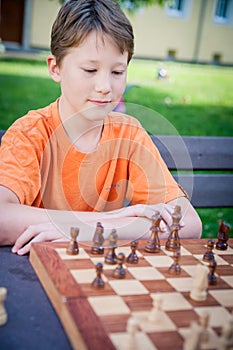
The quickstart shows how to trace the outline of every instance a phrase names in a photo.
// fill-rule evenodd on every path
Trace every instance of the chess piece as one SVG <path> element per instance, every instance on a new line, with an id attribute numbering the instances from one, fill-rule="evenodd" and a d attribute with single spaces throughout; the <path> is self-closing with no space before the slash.
<path id="1" fill-rule="evenodd" d="M 79 253 L 79 249 L 77 241 L 77 239 L 79 232 L 79 228 L 73 227 L 71 227 L 70 232 L 71 237 L 71 241 L 70 241 L 68 246 L 66 250 L 66 253 L 69 255 L 77 255 Z"/>
<path id="2" fill-rule="evenodd" d="M 137 331 L 139 327 L 139 325 L 137 321 L 134 317 L 130 317 L 127 322 L 126 330 L 128 335 L 128 339 L 126 344 L 125 345 L 124 349 L 127 350 L 135 350 L 139 347 L 137 347 L 136 338 L 135 336 Z"/>
<path id="3" fill-rule="evenodd" d="M 203 256 L 203 261 L 208 262 L 209 262 L 214 259 L 214 252 L 213 254 L 214 242 L 215 244 L 214 240 L 210 239 L 211 240 L 208 240 L 207 246 L 207 250 Z"/>
<path id="4" fill-rule="evenodd" d="M 126 260 L 128 263 L 137 264 L 139 260 L 139 259 L 136 252 L 138 244 L 138 242 L 139 241 L 135 240 L 131 242 L 131 251 Z"/>
<path id="5" fill-rule="evenodd" d="M 214 259 L 210 261 L 209 265 L 208 282 L 209 285 L 216 285 L 217 283 L 217 278 L 215 274 L 217 264 L 215 259 Z"/>
<path id="6" fill-rule="evenodd" d="M 230 226 L 223 221 L 220 221 L 219 228 L 217 236 L 218 239 L 216 243 L 216 249 L 221 250 L 227 250 L 228 246 L 227 240 L 228 242 L 229 236 Z"/>
<path id="7" fill-rule="evenodd" d="M 101 223 L 99 222 L 97 222 L 95 233 L 93 239 L 93 245 L 91 251 L 94 254 L 103 254 L 104 252 L 104 248 L 103 246 L 104 242 L 104 238 L 103 233 L 104 235 L 104 229 Z"/>
<path id="8" fill-rule="evenodd" d="M 147 252 L 151 253 L 155 253 L 160 252 L 160 245 L 159 232 L 161 232 L 160 226 L 160 222 L 162 219 L 162 217 L 158 211 L 156 211 L 154 215 L 152 217 L 152 225 L 150 229 L 151 232 L 150 237 L 144 249 Z"/>
<path id="9" fill-rule="evenodd" d="M 183 347 L 183 350 L 200 350 L 201 346 L 200 347 L 201 341 L 201 327 L 194 321 L 192 321 L 190 327 L 190 331 L 188 335 L 185 339 Z"/>
<path id="10" fill-rule="evenodd" d="M 209 314 L 206 312 L 202 312 L 199 318 L 199 323 L 201 327 L 201 344 L 203 344 L 208 343 L 209 337 L 208 327 L 209 319 Z"/>
<path id="11" fill-rule="evenodd" d="M 193 277 L 193 283 L 192 288 L 190 292 L 190 297 L 194 300 L 198 301 L 202 301 L 206 299 L 207 294 L 208 280 L 208 267 L 204 265 L 198 264 L 196 267 L 195 273 Z"/>
<path id="12" fill-rule="evenodd" d="M 163 312 L 162 309 L 162 299 L 159 297 L 155 297 L 153 300 L 153 306 L 151 310 L 148 315 L 148 320 L 151 322 L 155 324 L 159 324 L 161 321 Z"/>
<path id="13" fill-rule="evenodd" d="M 0 326 L 4 325 L 5 323 L 6 325 L 7 319 L 7 314 L 4 304 L 5 298 L 6 300 L 7 293 L 7 289 L 5 287 L 1 287 L 0 290 Z"/>
<path id="14" fill-rule="evenodd" d="M 115 253 L 115 249 L 117 248 L 117 242 L 118 236 L 115 229 L 112 229 L 112 231 L 109 237 L 109 242 L 108 247 L 109 249 L 107 255 L 105 257 L 105 263 L 112 265 L 113 265 L 117 263 L 117 257 Z"/>
<path id="15" fill-rule="evenodd" d="M 113 272 L 113 277 L 118 278 L 120 279 L 125 278 L 125 268 L 123 266 L 124 260 L 125 262 L 125 257 L 124 253 L 119 253 L 117 257 L 117 263 L 118 265 Z"/>
<path id="16" fill-rule="evenodd" d="M 103 264 L 100 262 L 96 264 L 96 276 L 92 283 L 92 286 L 96 288 L 103 288 L 105 283 L 104 284 L 104 279 L 103 281 L 101 274 L 102 276 Z"/>
<path id="17" fill-rule="evenodd" d="M 169 268 L 168 272 L 171 274 L 176 274 L 176 275 L 180 274 L 181 270 L 181 268 L 179 264 L 180 256 L 180 250 L 175 250 L 177 251 L 173 252 L 173 258 L 174 262 L 173 263 Z"/>
<path id="18" fill-rule="evenodd" d="M 180 221 L 182 217 L 181 211 L 181 207 L 177 205 L 176 207 L 175 205 L 174 211 L 172 215 L 172 220 L 171 231 L 169 236 L 165 245 L 165 248 L 169 251 L 175 251 L 180 249 L 180 244 L 179 231 L 181 227 L 180 225 Z"/>
<path id="19" fill-rule="evenodd" d="M 233 313 L 228 320 L 223 324 L 221 337 L 220 337 L 219 341 L 220 340 L 219 350 L 226 350 L 233 349 Z"/>

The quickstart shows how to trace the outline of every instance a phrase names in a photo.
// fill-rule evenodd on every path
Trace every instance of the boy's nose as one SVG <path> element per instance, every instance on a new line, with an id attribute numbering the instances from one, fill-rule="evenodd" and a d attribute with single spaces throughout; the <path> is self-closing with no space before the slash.
<path id="1" fill-rule="evenodd" d="M 96 85 L 95 87 L 97 92 L 105 94 L 109 93 L 111 89 L 111 85 L 110 78 L 108 75 L 100 75 L 96 80 Z"/>

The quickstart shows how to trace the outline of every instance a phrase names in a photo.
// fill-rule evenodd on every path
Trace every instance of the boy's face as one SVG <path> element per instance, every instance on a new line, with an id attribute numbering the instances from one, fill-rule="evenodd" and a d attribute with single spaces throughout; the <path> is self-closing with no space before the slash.
<path id="1" fill-rule="evenodd" d="M 121 53 L 108 36 L 100 34 L 96 32 L 91 32 L 80 46 L 71 48 L 63 59 L 60 67 L 56 67 L 58 74 L 58 79 L 55 81 L 60 81 L 62 93 L 60 107 L 61 105 L 61 117 L 65 119 L 77 113 L 86 119 L 93 121 L 102 120 L 118 103 L 124 91 L 126 83 L 128 52 Z"/>

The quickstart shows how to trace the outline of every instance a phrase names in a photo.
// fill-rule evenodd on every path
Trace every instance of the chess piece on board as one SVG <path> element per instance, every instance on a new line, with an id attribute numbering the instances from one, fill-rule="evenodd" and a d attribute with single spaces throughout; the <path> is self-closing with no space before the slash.
<path id="1" fill-rule="evenodd" d="M 217 283 L 217 278 L 215 273 L 217 265 L 216 260 L 214 259 L 210 261 L 209 264 L 208 282 L 209 285 L 216 285 Z"/>
<path id="2" fill-rule="evenodd" d="M 171 231 L 169 236 L 165 245 L 165 248 L 169 251 L 175 251 L 180 249 L 180 244 L 179 231 L 181 227 L 180 225 L 180 221 L 182 217 L 181 211 L 181 207 L 177 205 L 176 207 L 175 205 L 174 211 L 172 215 L 172 220 Z"/>
<path id="3" fill-rule="evenodd" d="M 205 312 L 203 311 L 200 316 L 199 319 L 199 323 L 201 327 L 201 343 L 202 345 L 208 343 L 209 337 L 208 324 L 209 326 L 209 316 L 208 312 Z"/>
<path id="4" fill-rule="evenodd" d="M 117 255 L 117 266 L 113 272 L 113 277 L 118 278 L 120 279 L 125 278 L 126 273 L 123 264 L 125 260 L 125 256 L 122 252 Z"/>
<path id="5" fill-rule="evenodd" d="M 138 242 L 139 241 L 135 240 L 133 242 L 132 240 L 130 247 L 131 245 L 131 251 L 126 260 L 129 263 L 133 264 L 137 264 L 139 260 L 138 256 L 136 252 L 138 246 Z"/>
<path id="6" fill-rule="evenodd" d="M 144 249 L 147 252 L 151 253 L 155 253 L 160 252 L 160 245 L 159 232 L 161 232 L 160 225 L 162 218 L 161 214 L 157 211 L 156 211 L 154 215 L 152 217 L 152 225 L 150 229 L 150 237 Z"/>
<path id="7" fill-rule="evenodd" d="M 229 236 L 230 226 L 223 221 L 220 221 L 219 228 L 217 236 L 216 249 L 221 250 L 227 250 L 228 246 L 227 240 L 228 242 Z"/>
<path id="8" fill-rule="evenodd" d="M 126 329 L 128 335 L 128 339 L 126 344 L 125 345 L 124 349 L 127 350 L 136 350 L 138 349 L 136 341 L 136 334 L 138 330 L 139 326 L 138 322 L 134 317 L 130 317 L 127 322 Z"/>
<path id="9" fill-rule="evenodd" d="M 75 255 L 79 254 L 79 247 L 77 242 L 77 238 L 79 233 L 79 228 L 75 227 L 71 227 L 70 232 L 71 239 L 68 246 L 66 250 L 66 254 L 71 255 Z"/>
<path id="10" fill-rule="evenodd" d="M 103 279 L 102 278 L 103 264 L 100 262 L 96 264 L 96 276 L 92 283 L 92 286 L 96 288 L 103 288 L 105 284 Z"/>
<path id="11" fill-rule="evenodd" d="M 180 274 L 181 270 L 180 263 L 179 265 L 180 257 L 180 250 L 175 250 L 177 251 L 173 252 L 173 260 L 174 260 L 172 265 L 169 268 L 168 272 L 171 274 L 176 274 L 176 275 Z"/>
<path id="12" fill-rule="evenodd" d="M 105 240 L 103 235 L 104 233 L 104 229 L 101 223 L 99 222 L 97 222 L 95 233 L 93 239 L 93 245 L 91 251 L 94 254 L 103 254 L 104 252 L 104 246 L 103 248 L 104 240 Z"/>
<path id="13" fill-rule="evenodd" d="M 115 253 L 115 249 L 117 248 L 117 243 L 118 237 L 117 233 L 115 229 L 112 229 L 112 231 L 109 237 L 108 250 L 108 252 L 106 256 L 105 257 L 105 263 L 112 265 L 116 264 L 117 262 L 117 257 Z"/>
<path id="14" fill-rule="evenodd" d="M 208 278 L 208 267 L 204 265 L 199 264 L 197 265 L 196 266 L 195 273 L 193 277 L 193 281 L 192 288 L 190 292 L 190 298 L 196 301 L 201 301 L 205 300 L 207 296 Z"/>
<path id="15" fill-rule="evenodd" d="M 214 259 L 214 255 L 213 251 L 214 245 L 215 243 L 213 239 L 209 239 L 211 240 L 208 240 L 207 247 L 207 251 L 204 253 L 203 257 L 203 261 L 208 262 L 209 262 Z"/>
<path id="16" fill-rule="evenodd" d="M 189 333 L 185 339 L 183 347 L 183 350 L 200 350 L 201 348 L 201 333 L 202 331 L 200 326 L 194 321 L 192 321 L 190 327 L 190 331 Z"/>
<path id="17" fill-rule="evenodd" d="M 219 350 L 226 350 L 233 349 L 233 314 L 231 314 L 230 318 L 224 322 L 222 329 L 222 332 L 219 340 L 220 340 Z"/>
<path id="18" fill-rule="evenodd" d="M 162 317 L 163 312 L 162 307 L 162 301 L 161 297 L 154 297 L 153 300 L 153 306 L 151 310 L 148 315 L 148 321 L 149 321 L 154 324 L 160 324 Z"/>
<path id="19" fill-rule="evenodd" d="M 6 324 L 7 320 L 7 314 L 4 304 L 7 294 L 7 289 L 4 287 L 0 287 L 0 326 L 1 326 L 5 324 Z"/>

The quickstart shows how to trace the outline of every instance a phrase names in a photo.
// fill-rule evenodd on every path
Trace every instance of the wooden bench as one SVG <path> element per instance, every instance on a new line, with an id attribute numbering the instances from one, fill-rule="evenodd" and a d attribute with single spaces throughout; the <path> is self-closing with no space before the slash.
<path id="1" fill-rule="evenodd" d="M 198 208 L 229 207 L 233 207 L 233 137 L 223 137 L 181 136 L 150 136 L 158 148 L 169 169 L 173 172 L 176 179 L 185 189 L 188 193 L 193 206 Z"/>
<path id="2" fill-rule="evenodd" d="M 151 136 L 152 140 L 158 148 L 169 169 L 172 171 L 173 175 L 180 184 L 189 194 L 191 201 L 195 208 L 233 207 L 233 137 L 221 137 L 171 136 Z M 5 131 L 0 130 L 0 140 Z"/>

